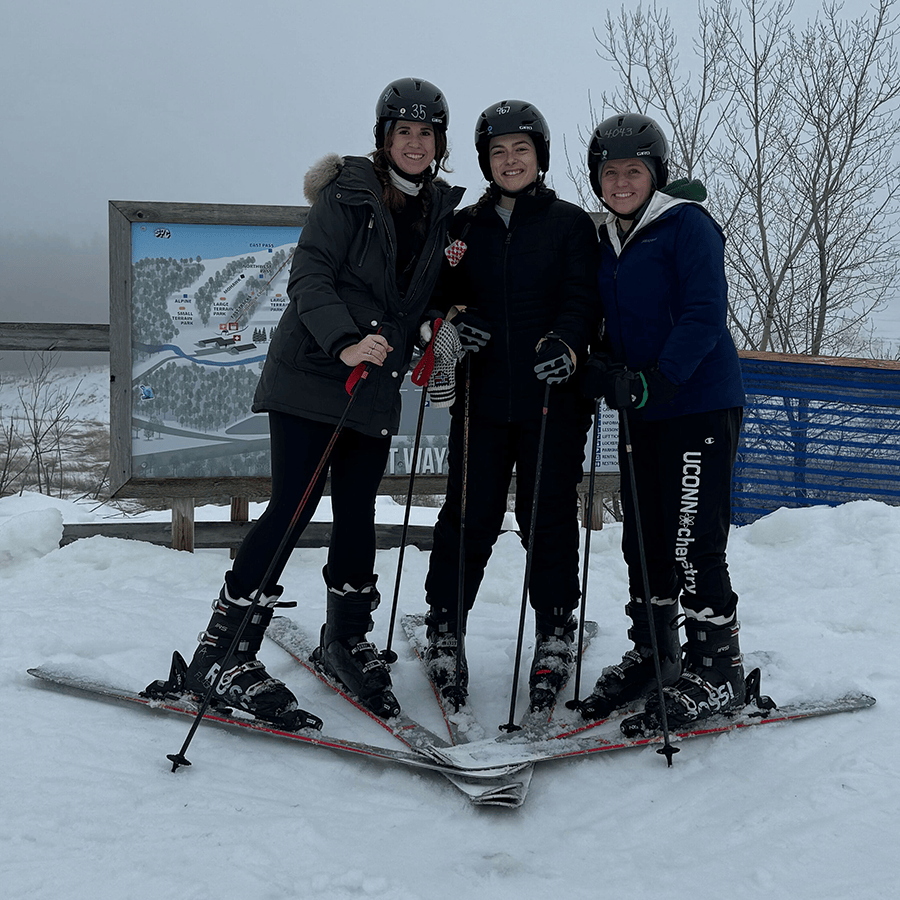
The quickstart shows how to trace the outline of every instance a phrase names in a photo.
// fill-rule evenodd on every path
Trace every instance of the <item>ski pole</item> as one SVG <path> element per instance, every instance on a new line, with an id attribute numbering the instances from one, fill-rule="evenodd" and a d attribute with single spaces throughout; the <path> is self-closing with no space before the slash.
<path id="1" fill-rule="evenodd" d="M 391 649 L 398 607 L 399 592 L 408 528 L 423 421 L 427 397 L 427 389 L 435 364 L 434 349 L 436 337 L 443 323 L 443 319 L 439 318 L 434 321 L 432 335 L 424 354 L 411 375 L 412 384 L 421 385 L 422 389 L 413 448 L 412 466 L 409 475 L 409 482 L 399 550 L 397 571 L 395 580 L 386 648 L 380 655 L 383 660 L 389 664 L 397 661 L 397 654 Z"/>
<path id="2" fill-rule="evenodd" d="M 577 651 L 574 686 L 574 698 L 566 702 L 567 709 L 578 709 L 580 705 L 579 697 L 582 666 L 582 656 L 583 640 L 586 617 L 586 607 L 590 545 L 593 526 L 593 503 L 595 483 L 597 448 L 600 426 L 600 403 L 599 398 L 594 405 L 595 424 L 593 430 L 593 439 L 591 447 L 591 459 L 587 505 L 586 530 L 582 576 L 581 605 L 578 634 Z"/>
<path id="3" fill-rule="evenodd" d="M 175 772 L 181 766 L 191 766 L 185 754 L 211 702 L 212 698 L 249 623 L 262 595 L 264 587 L 274 572 L 280 558 L 289 543 L 293 529 L 302 514 L 319 478 L 325 467 L 335 444 L 344 426 L 356 396 L 360 383 L 368 377 L 369 365 L 361 362 L 352 372 L 346 384 L 346 388 L 350 396 L 345 408 L 310 480 L 285 532 L 233 638 L 223 662 L 205 695 L 194 721 L 179 752 L 175 754 L 167 754 L 167 758 L 173 763 L 171 772 Z"/>
<path id="4" fill-rule="evenodd" d="M 514 720 L 517 690 L 521 659 L 527 606 L 527 601 L 533 557 L 533 550 L 544 448 L 550 392 L 549 380 L 545 386 L 542 409 L 542 416 L 539 437 L 529 531 L 527 543 L 525 572 L 521 604 L 510 706 L 509 720 L 506 724 L 500 725 L 500 729 L 508 732 L 521 730 Z"/>
<path id="5" fill-rule="evenodd" d="M 457 613 L 456 630 L 457 649 L 455 663 L 455 684 L 453 702 L 457 713 L 462 705 L 462 659 L 463 623 L 466 612 L 465 591 L 465 531 L 467 496 L 467 484 L 469 444 L 471 367 L 471 353 L 465 355 L 464 376 L 463 444 L 460 508 L 460 523 L 458 561 Z"/>
<path id="6" fill-rule="evenodd" d="M 628 466 L 635 522 L 644 596 L 647 609 L 648 621 L 660 709 L 664 743 L 656 752 L 666 757 L 668 766 L 672 767 L 672 756 L 680 750 L 671 744 L 663 689 L 657 637 L 654 622 L 654 616 L 640 514 L 632 446 L 627 411 L 623 409 L 619 412 L 622 435 Z"/>
<path id="7" fill-rule="evenodd" d="M 422 386 L 414 444 L 412 462 L 409 475 L 409 481 L 400 544 L 386 647 L 381 654 L 382 659 L 388 663 L 395 663 L 398 658 L 396 652 L 392 650 L 392 643 L 398 606 L 399 592 L 410 514 L 422 428 L 427 396 L 427 379 Z"/>

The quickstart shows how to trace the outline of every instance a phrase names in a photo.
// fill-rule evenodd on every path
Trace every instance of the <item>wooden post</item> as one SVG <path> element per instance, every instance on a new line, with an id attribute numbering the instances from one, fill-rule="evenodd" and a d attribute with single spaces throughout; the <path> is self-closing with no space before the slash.
<path id="1" fill-rule="evenodd" d="M 603 526 L 603 515 L 604 511 L 603 502 L 603 495 L 601 491 L 595 489 L 593 498 L 592 525 L 592 530 L 602 530 Z M 588 521 L 588 496 L 587 492 L 579 492 L 579 503 L 581 518 L 581 526 L 586 529 Z"/>
<path id="2" fill-rule="evenodd" d="M 171 502 L 172 506 L 172 548 L 178 550 L 194 551 L 194 498 L 173 498 Z"/>
<path id="3" fill-rule="evenodd" d="M 603 526 L 604 509 L 603 494 L 599 491 L 595 491 L 593 499 L 592 522 L 593 530 L 602 530 Z"/>
<path id="4" fill-rule="evenodd" d="M 232 497 L 231 501 L 230 522 L 249 522 L 249 497 Z M 237 548 L 233 546 L 230 550 L 230 559 L 235 559 L 237 552 Z"/>

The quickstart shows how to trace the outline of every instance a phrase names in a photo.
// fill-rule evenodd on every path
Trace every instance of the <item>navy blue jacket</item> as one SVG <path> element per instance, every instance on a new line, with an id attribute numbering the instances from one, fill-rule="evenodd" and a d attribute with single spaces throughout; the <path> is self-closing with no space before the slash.
<path id="1" fill-rule="evenodd" d="M 744 396 L 739 359 L 727 325 L 727 285 L 724 268 L 724 236 L 720 227 L 701 206 L 656 192 L 647 210 L 620 245 L 612 214 L 600 228 L 601 261 L 598 278 L 608 340 L 614 358 L 635 372 L 657 363 L 662 374 L 681 389 L 671 402 L 633 412 L 635 416 L 650 421 L 744 405 Z"/>

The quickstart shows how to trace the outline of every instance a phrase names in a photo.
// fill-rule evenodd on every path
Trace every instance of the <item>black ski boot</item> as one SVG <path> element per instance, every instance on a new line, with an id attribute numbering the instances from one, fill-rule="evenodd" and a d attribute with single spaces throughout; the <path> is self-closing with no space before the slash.
<path id="1" fill-rule="evenodd" d="M 738 637 L 739 627 L 735 613 L 730 624 L 716 625 L 690 618 L 685 619 L 686 640 L 683 671 L 680 678 L 672 685 L 664 688 L 667 723 L 673 729 L 697 722 L 715 715 L 730 713 L 744 707 L 746 700 L 746 686 Z M 658 730 L 662 725 L 659 696 L 653 693 L 648 697 L 644 713 L 622 722 L 622 731 L 630 736 Z"/>
<path id="2" fill-rule="evenodd" d="M 371 615 L 382 599 L 373 581 L 356 588 L 346 584 L 341 590 L 327 583 L 327 607 L 326 622 L 321 631 L 320 646 L 313 652 L 312 660 L 320 670 L 341 683 L 369 709 L 384 719 L 400 714 L 400 706 L 390 689 L 392 685 L 389 668 L 374 644 L 366 640 L 366 634 L 375 627 Z"/>
<path id="3" fill-rule="evenodd" d="M 305 727 L 322 728 L 321 719 L 300 709 L 295 697 L 282 682 L 269 676 L 261 662 L 256 659 L 266 629 L 279 602 L 281 589 L 273 596 L 261 598 L 243 632 L 240 642 L 229 657 L 228 652 L 251 604 L 251 600 L 231 597 L 224 585 L 218 599 L 212 604 L 213 614 L 206 630 L 199 635 L 199 644 L 184 674 L 183 685 L 185 690 L 203 700 L 224 665 L 225 669 L 218 681 L 211 703 L 215 707 L 234 707 L 250 713 L 258 718 L 290 730 Z"/>
<path id="4" fill-rule="evenodd" d="M 633 623 L 627 634 L 635 646 L 625 653 L 620 663 L 604 668 L 591 693 L 579 706 L 582 716 L 590 720 L 607 718 L 612 712 L 650 694 L 657 689 L 656 672 L 653 657 L 651 635 L 647 608 L 641 598 L 632 598 L 625 608 Z M 653 615 L 663 686 L 675 684 L 681 673 L 681 649 L 679 643 L 677 618 L 678 614 L 677 600 L 652 598 Z"/>
<path id="5" fill-rule="evenodd" d="M 442 696 L 456 705 L 457 710 L 465 704 L 468 694 L 468 670 L 465 652 L 465 633 L 464 629 L 462 644 L 458 647 L 457 632 L 457 624 L 448 619 L 448 610 L 431 606 L 425 619 L 428 645 L 424 655 L 424 664 L 429 677 Z M 457 659 L 459 659 L 460 674 L 459 685 L 457 685 Z"/>
<path id="6" fill-rule="evenodd" d="M 550 620 L 536 613 L 535 649 L 529 679 L 530 701 L 530 711 L 549 709 L 553 705 L 559 692 L 563 689 L 569 678 L 575 653 L 574 644 L 577 622 L 573 616 L 561 622 Z"/>

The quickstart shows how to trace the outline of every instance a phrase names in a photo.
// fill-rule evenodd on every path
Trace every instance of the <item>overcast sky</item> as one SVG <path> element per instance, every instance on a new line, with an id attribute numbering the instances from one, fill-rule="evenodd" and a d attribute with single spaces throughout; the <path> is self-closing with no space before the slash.
<path id="1" fill-rule="evenodd" d="M 584 0 L 496 2 L 489 0 L 454 0 L 443 5 L 410 0 L 330 2 L 326 0 L 150 0 L 141 3 L 106 0 L 70 2 L 3 0 L 0 65 L 3 75 L 3 232 L 53 231 L 82 238 L 106 231 L 108 199 L 263 204 L 304 204 L 300 182 L 305 169 L 323 153 L 364 154 L 371 150 L 375 98 L 393 78 L 411 75 L 428 79 L 442 88 L 449 101 L 452 180 L 469 187 L 472 200 L 484 184 L 472 151 L 473 126 L 482 108 L 509 96 L 534 102 L 550 120 L 555 183 L 566 194 L 563 137 L 576 140 L 577 125 L 590 122 L 588 91 L 600 92 L 605 72 L 591 28 L 602 24 L 604 5 Z"/>
<path id="2" fill-rule="evenodd" d="M 605 65 L 596 56 L 592 27 L 601 25 L 605 7 L 587 0 L 560 2 L 461 0 L 439 5 L 415 0 L 382 0 L 378 2 L 315 0 L 80 0 L 0 0 L 0 321 L 108 321 L 106 239 L 109 200 L 304 205 L 301 180 L 307 168 L 324 153 L 367 154 L 373 147 L 374 104 L 381 90 L 396 77 L 415 76 L 432 81 L 444 91 L 450 107 L 451 182 L 469 187 L 466 203 L 476 200 L 484 183 L 471 148 L 476 117 L 490 102 L 509 97 L 530 100 L 544 112 L 552 128 L 553 180 L 563 196 L 575 199 L 565 176 L 563 135 L 577 142 L 577 125 L 590 122 L 588 91 L 600 89 Z M 14 354 L 0 352 L 1 369 Z"/>
<path id="3" fill-rule="evenodd" d="M 0 268 L 0 321 L 108 321 L 106 251 L 108 200 L 303 205 L 302 175 L 324 153 L 365 154 L 371 150 L 375 100 L 383 87 L 398 76 L 428 78 L 444 91 L 450 107 L 451 182 L 468 187 L 465 203 L 475 202 L 484 184 L 473 150 L 473 129 L 481 109 L 502 98 L 533 101 L 549 120 L 552 136 L 550 181 L 564 199 L 578 199 L 566 175 L 565 140 L 574 161 L 584 155 L 577 131 L 590 125 L 589 91 L 596 103 L 610 76 L 591 29 L 602 27 L 607 5 L 593 0 L 456 0 L 438 5 L 415 0 L 313 0 L 80 0 L 0 0 Z M 672 4 L 686 60 L 696 5 Z M 802 0 L 802 8 L 818 9 L 816 0 Z"/>

